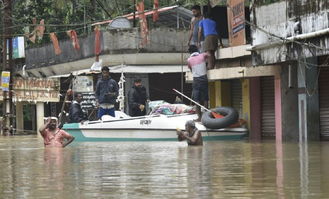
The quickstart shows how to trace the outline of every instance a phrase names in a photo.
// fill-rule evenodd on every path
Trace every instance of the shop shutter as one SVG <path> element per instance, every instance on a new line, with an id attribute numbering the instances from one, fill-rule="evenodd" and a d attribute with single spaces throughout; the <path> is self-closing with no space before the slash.
<path id="1" fill-rule="evenodd" d="M 262 77 L 261 80 L 261 112 L 262 116 L 261 121 L 262 136 L 266 138 L 274 138 L 275 136 L 275 110 L 274 83 L 274 77 Z"/>
<path id="2" fill-rule="evenodd" d="M 319 79 L 319 98 L 320 116 L 320 126 L 321 138 L 325 140 L 329 140 L 329 67 L 325 67 L 321 68 Z"/>
<path id="3" fill-rule="evenodd" d="M 233 79 L 235 80 L 231 80 L 231 101 L 232 107 L 236 109 L 239 113 L 240 119 L 242 116 L 242 87 L 241 80 L 239 79 Z"/>

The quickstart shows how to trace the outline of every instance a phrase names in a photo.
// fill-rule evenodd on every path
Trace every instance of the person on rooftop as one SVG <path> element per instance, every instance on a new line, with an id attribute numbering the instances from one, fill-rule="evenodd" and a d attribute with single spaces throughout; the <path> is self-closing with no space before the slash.
<path id="1" fill-rule="evenodd" d="M 217 30 L 217 22 L 212 19 L 210 14 L 209 13 L 205 13 L 204 15 L 204 19 L 203 20 L 199 22 L 198 41 L 198 45 L 199 49 L 201 47 L 202 37 L 204 37 L 205 38 L 203 46 L 204 47 L 204 51 L 208 54 L 208 58 L 207 60 L 209 69 L 214 69 L 215 65 L 215 53 L 218 47 L 218 42 L 219 38 Z"/>

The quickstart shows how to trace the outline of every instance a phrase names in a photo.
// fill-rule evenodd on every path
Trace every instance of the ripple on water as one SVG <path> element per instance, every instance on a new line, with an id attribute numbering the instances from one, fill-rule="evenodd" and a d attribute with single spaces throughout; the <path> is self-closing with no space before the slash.
<path id="1" fill-rule="evenodd" d="M 326 198 L 329 193 L 329 171 L 329 155 L 328 157 L 329 143 L 310 143 L 305 151 L 305 146 L 292 143 L 277 145 L 273 142 L 256 143 L 240 142 L 208 142 L 202 147 L 187 147 L 186 143 L 172 142 L 104 143 L 75 143 L 64 149 L 44 149 L 42 141 L 34 136 L 20 136 L 16 137 L 0 137 L 0 185 L 1 189 L 0 198 Z"/>

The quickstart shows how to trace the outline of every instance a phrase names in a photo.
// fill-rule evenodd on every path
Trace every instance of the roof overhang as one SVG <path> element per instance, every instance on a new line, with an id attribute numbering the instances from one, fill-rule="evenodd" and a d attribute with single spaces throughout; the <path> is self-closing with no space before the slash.
<path id="1" fill-rule="evenodd" d="M 180 7 L 176 5 L 174 6 L 160 8 L 157 10 L 161 17 L 159 19 L 158 23 L 168 24 L 170 20 L 173 23 L 177 23 L 177 14 L 179 17 L 179 19 L 189 23 L 191 19 L 193 16 L 191 11 L 183 7 Z M 102 25 L 111 23 L 113 20 L 112 18 L 111 20 L 107 20 L 99 22 L 93 23 L 92 26 L 98 25 Z M 149 10 L 144 12 L 145 17 L 150 17 L 154 14 L 156 10 Z M 128 19 L 129 20 L 133 20 L 134 16 L 133 12 L 119 17 L 123 17 Z M 139 12 L 135 12 L 135 19 L 139 19 Z"/>
<path id="2" fill-rule="evenodd" d="M 208 72 L 208 80 L 211 81 L 223 80 L 232 79 L 249 78 L 253 77 L 272 76 L 279 76 L 281 71 L 281 66 L 279 65 L 268 65 L 264 66 L 259 66 L 253 67 L 255 66 L 241 67 L 234 67 L 222 68 L 210 70 Z M 187 72 L 186 75 L 186 80 L 187 82 L 191 82 L 193 81 L 193 77 L 191 72 Z"/>
<path id="3" fill-rule="evenodd" d="M 186 53 L 139 53 L 135 54 L 115 54 L 101 55 L 100 57 L 103 66 L 117 66 L 123 64 L 129 66 L 147 66 L 147 71 L 153 71 L 156 73 L 166 73 L 167 71 L 166 66 L 177 66 L 186 65 L 185 60 L 190 56 Z M 94 57 L 89 58 L 60 64 L 51 65 L 51 66 L 29 69 L 24 72 L 30 76 L 37 77 L 44 77 L 57 76 L 69 74 L 73 71 L 89 70 L 95 61 Z M 22 70 L 17 72 L 22 75 L 24 74 Z M 160 67 L 153 67 L 155 70 L 151 70 L 152 66 L 162 66 Z M 178 71 L 178 69 L 169 69 L 174 71 Z M 130 70 L 131 67 L 129 67 L 125 70 Z M 136 71 L 131 70 L 132 72 L 137 73 Z M 146 68 L 138 68 L 142 70 Z M 141 73 L 145 72 L 140 72 Z"/>
<path id="4" fill-rule="evenodd" d="M 114 66 L 110 67 L 110 73 L 133 73 L 137 74 L 141 73 L 145 74 L 156 73 L 164 74 L 171 73 L 184 73 L 189 71 L 188 67 L 185 65 L 134 65 L 117 65 L 119 66 Z M 89 75 L 101 73 L 100 71 L 96 71 L 88 69 L 82 69 L 84 70 L 72 71 L 71 73 L 59 75 L 50 76 L 50 78 L 68 77 L 68 76 L 72 75 L 76 76 L 83 75 Z"/>

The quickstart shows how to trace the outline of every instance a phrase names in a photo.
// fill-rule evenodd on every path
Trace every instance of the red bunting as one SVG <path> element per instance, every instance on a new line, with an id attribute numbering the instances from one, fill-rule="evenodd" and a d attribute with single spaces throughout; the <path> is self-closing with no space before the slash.
<path id="1" fill-rule="evenodd" d="M 77 34 L 75 30 L 71 30 L 67 31 L 67 33 L 68 35 L 72 41 L 72 46 L 77 50 L 81 49 L 80 48 L 80 46 Z"/>
<path id="2" fill-rule="evenodd" d="M 141 45 L 144 46 L 148 43 L 148 29 L 146 17 L 144 13 L 144 1 L 139 2 L 136 6 L 136 8 L 139 14 L 140 26 L 141 32 L 141 36 L 142 40 Z"/>
<path id="3" fill-rule="evenodd" d="M 95 33 L 95 49 L 96 61 L 100 60 L 99 59 L 99 56 L 101 52 L 101 49 L 100 36 L 101 33 L 98 27 L 96 27 L 94 31 Z"/>
<path id="4" fill-rule="evenodd" d="M 154 0 L 154 9 L 153 18 L 153 22 L 154 22 L 158 21 L 159 17 L 158 9 L 159 7 L 159 0 Z"/>
<path id="5" fill-rule="evenodd" d="M 50 38 L 52 42 L 54 47 L 55 53 L 57 55 L 61 54 L 62 52 L 60 48 L 58 40 L 56 35 L 53 31 L 53 33 L 50 33 Z"/>

